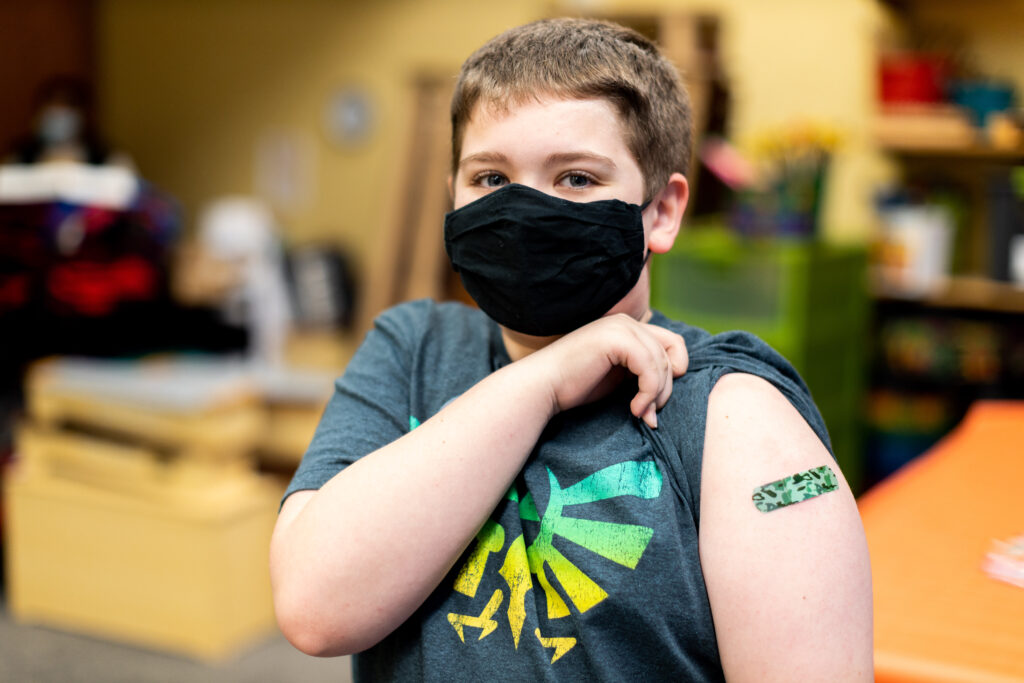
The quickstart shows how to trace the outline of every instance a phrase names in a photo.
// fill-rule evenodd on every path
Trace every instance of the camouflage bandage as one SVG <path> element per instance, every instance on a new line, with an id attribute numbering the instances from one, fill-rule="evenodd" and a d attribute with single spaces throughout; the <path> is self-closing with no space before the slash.
<path id="1" fill-rule="evenodd" d="M 752 495 L 752 499 L 757 509 L 763 512 L 767 512 L 804 501 L 838 489 L 838 483 L 835 475 L 829 466 L 825 465 L 795 474 L 761 486 L 755 489 Z"/>

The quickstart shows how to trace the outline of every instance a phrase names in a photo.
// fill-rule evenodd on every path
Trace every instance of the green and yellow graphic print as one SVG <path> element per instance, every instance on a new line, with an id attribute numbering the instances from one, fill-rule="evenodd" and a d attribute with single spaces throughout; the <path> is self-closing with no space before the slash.
<path id="1" fill-rule="evenodd" d="M 528 546 L 522 533 L 510 540 L 501 525 L 489 520 L 477 535 L 475 546 L 456 577 L 454 590 L 474 599 L 492 556 L 501 563 L 497 570 L 508 590 L 495 589 L 479 614 L 448 613 L 447 619 L 464 644 L 467 628 L 479 629 L 478 641 L 484 639 L 499 628 L 499 610 L 503 609 L 517 651 L 527 615 L 526 604 L 527 594 L 534 586 L 534 576 L 545 594 L 547 618 L 553 620 L 569 616 L 570 609 L 566 599 L 582 614 L 606 599 L 607 592 L 554 546 L 553 539 L 558 536 L 631 570 L 636 567 L 653 534 L 653 529 L 645 526 L 563 516 L 564 509 L 622 496 L 633 496 L 643 499 L 657 499 L 662 489 L 662 475 L 655 463 L 629 461 L 607 467 L 566 488 L 562 488 L 555 474 L 549 469 L 550 496 L 543 514 L 539 513 L 530 493 L 521 498 L 514 485 L 506 496 L 518 505 L 519 518 L 539 523 L 539 533 Z M 572 649 L 578 641 L 572 637 L 546 637 L 538 626 L 533 632 L 540 646 L 552 650 L 552 664 Z M 565 593 L 564 597 L 550 580 L 548 570 L 554 575 Z"/>

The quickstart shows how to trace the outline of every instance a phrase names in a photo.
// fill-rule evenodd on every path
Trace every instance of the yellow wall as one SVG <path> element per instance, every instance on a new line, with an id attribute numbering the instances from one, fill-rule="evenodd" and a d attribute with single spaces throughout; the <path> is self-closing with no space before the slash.
<path id="1" fill-rule="evenodd" d="M 200 204 L 223 193 L 253 193 L 254 149 L 263 135 L 281 131 L 306 143 L 315 182 L 313 195 L 280 213 L 291 242 L 327 237 L 351 246 L 361 262 L 369 258 L 397 184 L 396 162 L 407 121 L 409 79 L 423 67 L 452 71 L 479 43 L 503 29 L 548 13 L 697 9 L 717 13 L 723 20 L 725 66 L 734 98 L 734 131 L 739 137 L 768 125 L 808 119 L 830 123 L 843 129 L 848 144 L 837 160 L 826 215 L 831 237 L 861 239 L 870 224 L 869 192 L 881 170 L 868 138 L 873 92 L 873 34 L 880 19 L 873 0 L 668 0 L 643 3 L 624 0 L 488 3 L 464 0 L 347 2 L 339 0 L 102 0 L 99 9 L 99 65 L 103 113 L 111 136 L 134 156 L 143 174 L 180 198 L 192 218 Z M 327 141 L 321 121 L 330 93 L 348 83 L 365 87 L 376 102 L 377 128 L 367 146 L 346 150 Z"/>
<path id="2" fill-rule="evenodd" d="M 103 0 L 99 10 L 99 66 L 105 124 L 114 140 L 130 152 L 144 175 L 178 196 L 193 219 L 197 208 L 213 197 L 229 193 L 253 193 L 255 148 L 264 135 L 280 132 L 307 142 L 315 183 L 313 196 L 281 213 L 290 242 L 327 238 L 351 245 L 359 256 L 369 254 L 397 182 L 398 141 L 408 124 L 408 80 L 421 68 L 438 68 L 454 73 L 463 59 L 484 40 L 506 28 L 538 17 L 540 2 L 486 3 L 452 0 L 442 2 L 307 0 L 288 2 L 273 0 Z M 352 84 L 368 90 L 378 112 L 375 129 L 367 145 L 350 149 L 331 144 L 324 132 L 324 112 L 331 93 Z"/>

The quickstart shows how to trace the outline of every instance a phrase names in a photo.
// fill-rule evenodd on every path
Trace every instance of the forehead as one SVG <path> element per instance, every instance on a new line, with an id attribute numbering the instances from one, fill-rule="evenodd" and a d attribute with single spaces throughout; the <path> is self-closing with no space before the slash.
<path id="1" fill-rule="evenodd" d="M 625 136 L 625 128 L 615 107 L 605 99 L 576 99 L 553 96 L 546 96 L 509 104 L 483 101 L 476 104 L 463 131 L 461 159 L 483 152 L 516 152 L 516 156 L 523 157 L 533 154 L 573 151 L 587 151 L 608 156 L 620 162 L 634 161 Z"/>

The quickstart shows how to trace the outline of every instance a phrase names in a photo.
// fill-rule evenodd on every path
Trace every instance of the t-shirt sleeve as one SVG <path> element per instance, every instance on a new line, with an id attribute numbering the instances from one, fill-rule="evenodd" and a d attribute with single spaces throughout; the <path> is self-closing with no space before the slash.
<path id="1" fill-rule="evenodd" d="M 669 463 L 676 475 L 672 479 L 676 492 L 692 503 L 695 520 L 699 515 L 701 472 L 709 397 L 718 380 L 724 375 L 735 372 L 747 373 L 763 378 L 775 386 L 798 411 L 833 456 L 831 442 L 824 422 L 804 381 L 788 361 L 758 337 L 745 332 L 729 332 L 716 335 L 692 336 L 687 339 L 690 362 L 687 373 L 677 380 L 670 403 L 675 402 L 659 421 L 664 423 L 659 430 L 653 430 L 652 438 L 658 440 L 670 438 L 673 445 L 662 443 Z"/>
<path id="2" fill-rule="evenodd" d="M 312 440 L 282 500 L 298 490 L 317 490 L 346 466 L 402 436 L 409 431 L 409 394 L 411 361 L 424 316 L 425 302 L 415 302 L 388 310 L 379 317 L 348 365 L 344 373 L 335 383 L 335 390 L 324 411 Z"/>
<path id="3" fill-rule="evenodd" d="M 722 376 L 731 372 L 742 372 L 758 376 L 770 382 L 787 398 L 813 429 L 831 454 L 832 445 L 824 422 L 812 398 L 809 388 L 789 361 L 763 341 L 754 335 L 743 332 L 728 332 L 710 337 L 707 349 L 698 349 L 696 366 L 711 369 L 712 385 Z"/>

